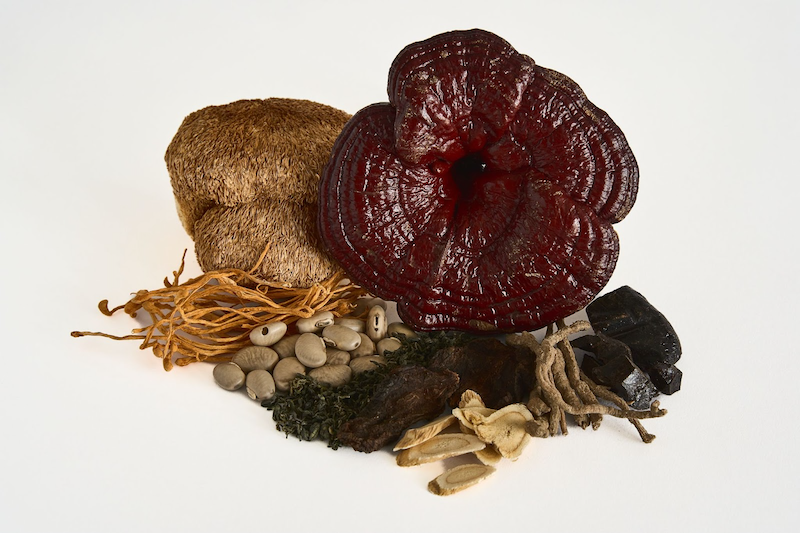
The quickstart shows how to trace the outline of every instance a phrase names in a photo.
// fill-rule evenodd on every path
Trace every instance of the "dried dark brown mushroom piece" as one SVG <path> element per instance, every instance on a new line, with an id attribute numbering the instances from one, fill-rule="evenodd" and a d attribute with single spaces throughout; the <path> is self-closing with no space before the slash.
<path id="1" fill-rule="evenodd" d="M 428 420 L 436 417 L 442 413 L 447 398 L 451 395 L 458 385 L 458 376 L 454 373 L 446 370 L 434 371 L 417 366 L 399 368 L 391 373 L 381 385 L 364 409 L 354 418 L 344 423 L 338 433 L 339 440 L 344 444 L 356 450 L 368 453 L 379 449 L 400 437 L 404 430 L 420 420 Z"/>
<path id="2" fill-rule="evenodd" d="M 371 105 L 356 114 L 338 138 L 320 184 L 319 228 L 325 245 L 351 278 L 378 296 L 397 302 L 401 319 L 419 330 L 454 329 L 477 331 L 536 329 L 583 308 L 608 281 L 618 257 L 618 238 L 611 225 L 625 218 L 635 200 L 638 184 L 638 166 L 623 134 L 606 113 L 591 104 L 578 86 L 566 76 L 541 67 L 499 37 L 481 29 L 446 33 L 406 47 L 396 58 L 389 72 L 389 103 Z"/>

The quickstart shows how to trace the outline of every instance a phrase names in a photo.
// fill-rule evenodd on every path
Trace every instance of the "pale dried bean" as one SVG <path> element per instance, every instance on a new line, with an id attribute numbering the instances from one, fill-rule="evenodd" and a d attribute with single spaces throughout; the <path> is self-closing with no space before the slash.
<path id="1" fill-rule="evenodd" d="M 366 322 L 366 335 L 375 342 L 377 342 L 386 337 L 387 327 L 386 314 L 384 308 L 378 305 L 374 305 L 369 311 Z"/>
<path id="2" fill-rule="evenodd" d="M 311 368 L 316 368 L 324 365 L 326 361 L 326 345 L 323 339 L 312 333 L 303 333 L 297 341 L 295 348 L 295 357 L 305 366 Z"/>
<path id="3" fill-rule="evenodd" d="M 295 356 L 295 345 L 300 336 L 299 334 L 296 334 L 283 338 L 271 347 L 278 355 L 280 359 L 282 359 Z"/>
<path id="4" fill-rule="evenodd" d="M 283 322 L 277 321 L 259 326 L 253 329 L 250 334 L 250 339 L 253 344 L 259 346 L 271 346 L 280 340 L 285 334 L 287 330 L 287 325 Z"/>
<path id="5" fill-rule="evenodd" d="M 400 348 L 402 344 L 401 341 L 396 338 L 392 337 L 388 337 L 379 341 L 376 346 L 376 353 L 381 356 L 385 356 L 387 352 L 393 352 Z"/>
<path id="6" fill-rule="evenodd" d="M 231 362 L 219 363 L 214 367 L 213 374 L 214 379 L 221 388 L 231 391 L 237 390 L 242 387 L 245 381 L 245 374 L 239 366 Z"/>
<path id="7" fill-rule="evenodd" d="M 361 341 L 359 334 L 353 330 L 347 327 L 339 325 L 333 325 L 325 327 L 322 333 L 323 340 L 326 345 L 346 351 L 354 350 L 360 345 Z"/>
<path id="8" fill-rule="evenodd" d="M 266 400 L 270 399 L 275 395 L 276 389 L 276 384 L 271 374 L 265 370 L 253 370 L 247 374 L 246 381 L 246 388 L 249 398 L 256 400 Z"/>
<path id="9" fill-rule="evenodd" d="M 377 298 L 363 298 L 356 301 L 354 310 L 352 312 L 353 315 L 359 316 L 369 311 L 372 307 L 377 305 L 382 307 L 385 311 L 387 308 L 387 304 L 384 300 Z"/>
<path id="10" fill-rule="evenodd" d="M 343 364 L 345 365 L 349 364 L 351 357 L 350 353 L 346 351 L 340 350 L 336 348 L 328 347 L 326 350 L 326 361 L 325 365 L 339 365 Z"/>
<path id="11" fill-rule="evenodd" d="M 305 366 L 295 357 L 288 357 L 279 361 L 273 370 L 272 374 L 278 391 L 284 392 L 288 391 L 291 383 L 297 375 L 303 375 L 307 372 Z"/>
<path id="12" fill-rule="evenodd" d="M 300 333 L 316 333 L 320 331 L 324 328 L 334 323 L 334 316 L 332 312 L 328 311 L 315 313 L 312 317 L 300 319 L 296 321 L 297 328 Z"/>
<path id="13" fill-rule="evenodd" d="M 263 346 L 249 346 L 242 349 L 233 356 L 232 362 L 238 365 L 242 370 L 246 374 L 259 369 L 268 371 L 272 370 L 279 360 L 278 354 L 273 349 Z"/>
<path id="14" fill-rule="evenodd" d="M 376 355 L 370 355 L 357 358 L 351 360 L 349 365 L 355 375 L 356 374 L 369 370 L 373 370 L 377 368 L 376 363 L 385 364 L 386 360 L 384 357 Z"/>
<path id="15" fill-rule="evenodd" d="M 360 333 L 359 336 L 361 340 L 361 344 L 355 349 L 350 352 L 351 358 L 356 358 L 375 354 L 375 344 L 365 333 Z"/>
<path id="16" fill-rule="evenodd" d="M 352 377 L 353 371 L 347 364 L 338 364 L 336 365 L 326 365 L 309 371 L 308 375 L 320 382 L 336 387 L 340 386 L 348 382 Z"/>
<path id="17" fill-rule="evenodd" d="M 363 333 L 365 330 L 365 323 L 362 319 L 350 318 L 345 317 L 343 318 L 334 318 L 334 324 L 339 325 L 350 328 L 358 333 Z"/>
<path id="18" fill-rule="evenodd" d="M 394 322 L 389 324 L 387 328 L 387 335 L 392 336 L 396 334 L 404 335 L 406 339 L 410 340 L 419 338 L 419 335 L 409 326 L 402 322 Z"/>

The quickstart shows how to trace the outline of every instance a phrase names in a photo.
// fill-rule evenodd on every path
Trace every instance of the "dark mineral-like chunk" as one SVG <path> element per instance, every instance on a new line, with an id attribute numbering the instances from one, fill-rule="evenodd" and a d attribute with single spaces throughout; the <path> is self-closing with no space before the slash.
<path id="1" fill-rule="evenodd" d="M 682 372 L 674 365 L 670 365 L 663 363 L 657 363 L 649 368 L 644 368 L 653 383 L 660 392 L 668 395 L 672 394 L 680 389 L 682 377 Z"/>
<path id="2" fill-rule="evenodd" d="M 607 386 L 629 404 L 634 410 L 647 410 L 659 392 L 651 381 L 647 374 L 633 362 L 629 348 L 623 343 L 602 334 L 581 337 L 571 342 L 574 346 L 594 353 L 596 357 L 585 357 L 582 366 L 583 371 L 596 383 Z"/>
<path id="3" fill-rule="evenodd" d="M 436 371 L 417 366 L 399 368 L 390 374 L 366 406 L 356 417 L 343 424 L 338 433 L 338 437 L 340 441 L 356 450 L 369 453 L 397 440 L 405 429 L 418 421 L 431 419 L 441 414 L 447 399 L 458 387 L 458 376 L 453 372 L 446 370 Z"/>
<path id="4" fill-rule="evenodd" d="M 592 352 L 602 365 L 620 357 L 632 359 L 630 349 L 623 342 L 616 340 L 601 333 L 595 335 L 586 335 L 578 338 L 571 341 L 572 346 L 587 351 Z"/>
<path id="5" fill-rule="evenodd" d="M 677 334 L 665 317 L 640 294 L 628 286 L 624 286 L 598 298 L 586 308 L 588 317 L 594 330 L 619 340 L 626 344 L 630 349 L 634 362 L 642 368 L 648 368 L 660 363 L 671 365 L 677 362 L 681 354 L 681 346 Z"/>
<path id="6" fill-rule="evenodd" d="M 480 395 L 487 407 L 499 409 L 513 403 L 525 402 L 534 384 L 535 362 L 530 352 L 525 348 L 508 346 L 494 338 L 477 338 L 462 346 L 449 347 L 439 351 L 429 362 L 429 369 L 449 369 L 459 375 L 459 387 L 449 400 L 450 407 L 456 407 L 463 392 L 470 388 Z"/>

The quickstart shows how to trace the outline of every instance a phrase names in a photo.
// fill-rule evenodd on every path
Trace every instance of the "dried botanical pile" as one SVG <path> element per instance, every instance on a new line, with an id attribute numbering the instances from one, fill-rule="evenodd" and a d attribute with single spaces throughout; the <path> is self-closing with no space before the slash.
<path id="1" fill-rule="evenodd" d="M 645 443 L 654 440 L 640 420 L 665 415 L 653 395 L 678 391 L 680 344 L 663 315 L 641 322 L 639 308 L 647 303 L 638 293 L 620 300 L 620 305 L 587 309 L 590 320 L 566 325 L 563 318 L 584 307 L 605 286 L 616 264 L 619 244 L 612 225 L 628 215 L 638 191 L 638 167 L 622 131 L 566 76 L 539 66 L 498 36 L 478 29 L 443 34 L 407 47 L 395 60 L 389 74 L 389 103 L 369 106 L 354 116 L 315 102 L 283 99 L 250 100 L 202 109 L 187 117 L 167 150 L 166 159 L 181 221 L 193 240 L 203 275 L 181 282 L 185 261 L 161 289 L 139 291 L 126 303 L 110 310 L 104 299 L 98 309 L 109 316 L 121 310 L 133 317 L 145 311 L 151 322 L 127 335 L 74 331 L 72 335 L 139 341 L 161 359 L 165 370 L 202 361 L 220 363 L 214 372 L 217 383 L 228 391 L 245 387 L 252 398 L 271 410 L 278 429 L 304 440 L 324 439 L 334 450 L 342 444 L 367 453 L 383 448 L 420 420 L 429 420 L 459 403 L 448 415 L 422 427 L 409 429 L 397 445 L 398 464 L 408 466 L 472 452 L 481 464 L 461 465 L 430 481 L 429 491 L 448 495 L 486 478 L 501 458 L 517 459 L 530 438 L 567 434 L 567 414 L 582 428 L 598 429 L 604 414 L 630 420 Z M 368 293 L 397 302 L 399 317 L 424 334 L 388 339 L 385 317 L 372 324 L 372 309 L 361 326 L 366 336 L 333 321 L 354 313 L 356 302 Z M 593 350 L 596 370 L 580 369 L 569 337 L 593 327 L 598 334 L 580 344 Z M 653 393 L 628 396 L 615 385 L 643 369 Z M 344 369 L 352 380 L 324 380 L 321 375 L 357 354 L 364 336 L 371 346 Z M 536 329 L 550 323 L 542 341 L 527 331 L 496 339 L 470 337 L 450 330 L 505 333 Z M 326 330 L 304 332 L 303 320 L 318 316 L 327 312 Z M 648 338 L 662 339 L 665 330 L 672 331 L 670 351 L 650 350 Z M 606 335 L 623 346 L 612 356 L 605 353 Z M 355 363 L 376 353 L 386 357 L 365 362 L 371 369 L 355 371 Z M 461 433 L 441 432 L 457 423 Z M 295 340 L 281 338 L 290 327 Z"/>
<path id="2" fill-rule="evenodd" d="M 185 267 L 185 253 L 173 280 L 164 279 L 164 288 L 153 290 L 140 290 L 126 303 L 109 310 L 107 299 L 99 303 L 99 310 L 108 317 L 121 309 L 133 318 L 142 310 L 150 316 L 151 323 L 141 328 L 134 329 L 131 335 L 118 336 L 97 332 L 73 331 L 72 337 L 98 336 L 119 340 L 141 340 L 140 350 L 152 349 L 154 354 L 163 360 L 163 368 L 168 371 L 173 368 L 173 363 L 182 366 L 201 361 L 220 362 L 229 361 L 238 350 L 250 345 L 249 334 L 255 327 L 274 321 L 282 321 L 288 324 L 322 311 L 330 311 L 340 317 L 353 311 L 355 301 L 366 293 L 363 289 L 347 282 L 344 274 L 339 272 L 327 279 L 308 288 L 297 288 L 264 280 L 254 274 L 268 250 L 265 249 L 255 266 L 249 271 L 230 269 L 210 271 L 181 283 L 179 278 Z"/>
<path id="3" fill-rule="evenodd" d="M 418 339 L 411 341 L 404 339 L 400 348 L 385 355 L 386 364 L 376 365 L 376 369 L 361 372 L 353 376 L 351 381 L 339 387 L 328 386 L 309 376 L 298 375 L 292 383 L 288 394 L 275 396 L 261 405 L 271 410 L 277 429 L 302 440 L 321 439 L 327 441 L 329 447 L 336 449 L 342 445 L 338 434 L 343 424 L 353 419 L 366 407 L 377 391 L 381 389 L 394 369 L 405 367 L 425 366 L 429 358 L 440 349 L 466 342 L 466 338 L 461 334 L 450 332 L 421 333 Z"/>
<path id="4" fill-rule="evenodd" d="M 393 451 L 398 451 L 397 464 L 404 467 L 413 466 L 472 453 L 481 464 L 464 464 L 448 470 L 429 483 L 428 490 L 436 495 L 449 495 L 469 487 L 495 472 L 495 465 L 503 458 L 516 461 L 531 439 L 526 430 L 526 424 L 533 416 L 523 404 L 510 404 L 498 410 L 488 408 L 479 394 L 472 390 L 466 390 L 461 396 L 458 406 L 452 410 L 452 414 L 445 415 L 419 428 L 409 429 L 395 446 Z M 457 423 L 460 433 L 446 431 Z"/>

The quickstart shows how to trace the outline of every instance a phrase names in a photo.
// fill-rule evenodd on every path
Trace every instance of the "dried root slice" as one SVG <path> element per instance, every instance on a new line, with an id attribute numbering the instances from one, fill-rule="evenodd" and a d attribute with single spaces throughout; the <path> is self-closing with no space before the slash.
<path id="1" fill-rule="evenodd" d="M 511 404 L 497 411 L 488 417 L 481 423 L 475 425 L 475 432 L 477 437 L 488 444 L 493 444 L 502 456 L 515 461 L 521 454 L 524 448 L 530 440 L 530 435 L 526 432 L 526 422 L 533 420 L 533 416 L 523 404 Z"/>
<path id="2" fill-rule="evenodd" d="M 423 443 L 431 439 L 456 422 L 458 420 L 453 414 L 444 415 L 423 426 L 407 430 L 395 446 L 393 451 L 397 451 L 404 450 Z"/>
<path id="3" fill-rule="evenodd" d="M 463 393 L 459 402 L 458 407 L 462 409 L 470 407 L 487 407 L 478 393 L 470 389 L 468 389 Z"/>
<path id="4" fill-rule="evenodd" d="M 496 410 L 486 407 L 472 406 L 474 407 L 454 408 L 452 413 L 459 421 L 462 432 L 469 433 L 474 433 L 474 426 L 477 424 L 483 423 L 486 418 L 493 414 Z"/>
<path id="5" fill-rule="evenodd" d="M 476 436 L 456 433 L 447 433 L 438 435 L 419 445 L 401 451 L 397 457 L 397 465 L 402 466 L 414 466 L 474 452 L 484 448 L 487 445 Z"/>
<path id="6" fill-rule="evenodd" d="M 482 464 L 467 464 L 455 467 L 445 472 L 433 480 L 428 485 L 428 491 L 434 494 L 443 496 L 452 494 L 474 485 L 487 477 L 496 471 L 494 467 Z"/>
<path id="7" fill-rule="evenodd" d="M 474 452 L 475 455 L 480 462 L 486 465 L 494 465 L 498 463 L 503 457 L 499 451 L 495 446 L 491 444 L 487 444 L 485 448 L 481 450 Z"/>

